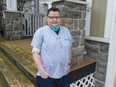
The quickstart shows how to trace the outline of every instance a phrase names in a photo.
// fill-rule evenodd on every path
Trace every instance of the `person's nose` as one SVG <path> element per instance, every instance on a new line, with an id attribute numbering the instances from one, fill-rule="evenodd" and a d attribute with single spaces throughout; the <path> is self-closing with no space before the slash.
<path id="1" fill-rule="evenodd" d="M 56 16 L 55 18 L 54 16 L 53 20 L 57 20 Z"/>

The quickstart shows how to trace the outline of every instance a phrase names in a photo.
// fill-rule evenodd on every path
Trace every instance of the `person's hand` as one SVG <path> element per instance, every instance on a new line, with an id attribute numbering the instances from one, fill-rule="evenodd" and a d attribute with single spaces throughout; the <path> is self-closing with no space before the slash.
<path id="1" fill-rule="evenodd" d="M 40 74 L 41 78 L 46 79 L 50 77 L 49 72 L 48 74 L 45 70 L 41 70 L 43 71 L 40 71 Z"/>
<path id="2" fill-rule="evenodd" d="M 67 70 L 69 74 L 71 66 L 71 65 L 68 65 Z"/>

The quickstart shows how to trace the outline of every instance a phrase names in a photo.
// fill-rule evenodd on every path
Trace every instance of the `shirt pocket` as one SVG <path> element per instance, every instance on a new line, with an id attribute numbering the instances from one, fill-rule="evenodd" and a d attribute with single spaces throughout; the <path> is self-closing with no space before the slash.
<path id="1" fill-rule="evenodd" d="M 64 49 L 66 49 L 70 48 L 70 40 L 71 42 L 70 38 L 63 38 L 61 43 L 62 43 Z"/>

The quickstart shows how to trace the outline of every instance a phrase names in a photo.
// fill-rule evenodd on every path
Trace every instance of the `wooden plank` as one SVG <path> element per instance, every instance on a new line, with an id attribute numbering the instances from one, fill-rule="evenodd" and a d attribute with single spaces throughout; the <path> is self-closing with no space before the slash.
<path id="1" fill-rule="evenodd" d="M 84 61 L 81 65 L 76 68 L 70 71 L 72 72 L 69 73 L 70 83 L 72 83 L 90 74 L 95 72 L 95 66 L 96 64 L 94 60 L 90 60 L 88 59 Z"/>
<path id="2" fill-rule="evenodd" d="M 10 87 L 28 87 L 26 86 L 31 87 L 35 87 L 33 83 L 32 85 L 32 82 L 22 73 L 23 72 L 19 70 L 7 57 L 3 54 L 1 50 L 0 51 L 0 70 L 1 76 L 5 78 L 3 82 L 7 83 L 11 86 Z M 0 81 L 4 79 L 0 78 Z M 1 82 L 0 86 L 2 84 Z M 10 86 L 6 86 L 8 87 Z"/>

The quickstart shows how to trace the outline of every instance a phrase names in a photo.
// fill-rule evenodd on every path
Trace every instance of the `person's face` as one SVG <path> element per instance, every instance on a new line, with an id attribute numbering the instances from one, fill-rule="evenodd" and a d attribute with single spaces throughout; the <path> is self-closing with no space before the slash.
<path id="1" fill-rule="evenodd" d="M 47 22 L 49 26 L 59 26 L 60 24 L 60 13 L 57 11 L 50 11 L 47 17 Z"/>

